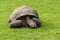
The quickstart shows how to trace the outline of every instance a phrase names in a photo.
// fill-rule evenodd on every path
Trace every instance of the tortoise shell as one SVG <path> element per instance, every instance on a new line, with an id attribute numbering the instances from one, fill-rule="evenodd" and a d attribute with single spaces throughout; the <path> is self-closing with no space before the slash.
<path id="1" fill-rule="evenodd" d="M 36 10 L 31 8 L 27 6 L 22 6 L 20 7 L 19 7 L 15 9 L 10 17 L 11 22 L 12 21 L 15 20 L 20 17 L 25 16 L 29 15 L 27 16 L 33 16 L 38 18 L 38 15 Z"/>

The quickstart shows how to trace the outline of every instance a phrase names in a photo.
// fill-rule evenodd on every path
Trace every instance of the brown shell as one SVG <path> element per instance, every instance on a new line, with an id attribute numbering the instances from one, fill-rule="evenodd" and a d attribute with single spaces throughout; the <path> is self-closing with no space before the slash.
<path id="1" fill-rule="evenodd" d="M 20 17 L 26 15 L 30 15 L 34 16 L 38 18 L 38 14 L 37 14 L 36 10 L 33 9 L 27 6 L 23 6 L 19 7 L 15 9 L 10 17 L 10 20 L 15 20 Z"/>

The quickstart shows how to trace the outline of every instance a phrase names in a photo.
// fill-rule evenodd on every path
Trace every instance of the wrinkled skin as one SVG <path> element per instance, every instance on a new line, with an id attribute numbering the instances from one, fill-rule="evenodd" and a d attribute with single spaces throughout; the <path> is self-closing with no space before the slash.
<path id="1" fill-rule="evenodd" d="M 39 20 L 39 19 L 36 18 L 36 17 L 24 16 L 22 17 L 21 17 L 16 20 L 11 22 L 10 25 L 11 28 L 16 28 L 26 26 L 28 26 L 32 28 L 36 28 L 39 27 L 40 23 L 41 24 Z"/>
<path id="2" fill-rule="evenodd" d="M 26 23 L 27 23 L 29 27 L 33 28 L 37 28 L 38 25 L 38 28 L 40 24 L 41 24 L 39 20 L 40 19 L 38 19 L 35 17 L 26 17 Z"/>

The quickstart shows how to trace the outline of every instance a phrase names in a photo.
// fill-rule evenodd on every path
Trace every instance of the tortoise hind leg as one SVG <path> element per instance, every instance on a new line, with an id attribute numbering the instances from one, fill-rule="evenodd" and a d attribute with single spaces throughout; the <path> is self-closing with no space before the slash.
<path id="1" fill-rule="evenodd" d="M 23 25 L 22 20 L 15 20 L 17 21 L 12 21 L 14 22 L 10 23 L 10 28 L 16 28 L 23 27 Z"/>

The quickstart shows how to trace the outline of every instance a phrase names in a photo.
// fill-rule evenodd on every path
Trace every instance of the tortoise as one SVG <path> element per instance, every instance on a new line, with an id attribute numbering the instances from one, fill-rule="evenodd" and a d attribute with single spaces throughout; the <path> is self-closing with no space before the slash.
<path id="1" fill-rule="evenodd" d="M 41 23 L 39 19 L 38 12 L 34 9 L 28 6 L 22 6 L 17 8 L 12 12 L 12 14 L 10 16 L 9 20 L 10 26 L 11 28 L 20 27 L 26 26 L 34 28 L 38 27 L 42 24 Z"/>

